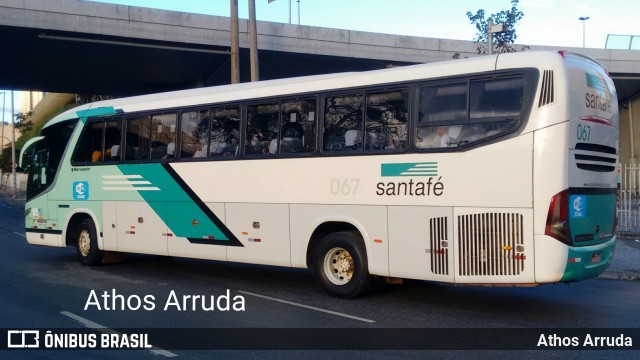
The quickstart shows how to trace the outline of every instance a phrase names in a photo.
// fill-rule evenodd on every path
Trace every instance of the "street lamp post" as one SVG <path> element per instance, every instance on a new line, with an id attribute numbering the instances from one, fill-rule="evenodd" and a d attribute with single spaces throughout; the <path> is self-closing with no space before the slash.
<path id="1" fill-rule="evenodd" d="M 487 38 L 488 54 L 491 55 L 493 54 L 493 34 L 496 33 L 503 32 L 504 30 L 504 25 L 502 24 L 494 24 L 493 19 L 489 17 L 487 25 Z"/>
<path id="2" fill-rule="evenodd" d="M 582 21 L 583 27 L 583 48 L 585 48 L 585 26 L 586 20 L 587 20 L 591 17 L 587 16 L 582 16 L 584 17 L 580 17 L 579 20 Z"/>
<path id="3" fill-rule="evenodd" d="M 12 170 L 13 186 L 12 197 L 14 201 L 16 198 L 16 190 L 17 185 L 16 176 L 16 168 L 15 151 L 16 153 L 15 144 L 15 120 L 13 117 L 15 113 L 14 108 L 14 92 L 12 89 L 11 94 L 11 103 L 12 125 L 12 135 L 11 139 L 12 145 Z"/>
<path id="4" fill-rule="evenodd" d="M 16 199 L 15 180 L 15 168 L 13 168 L 13 163 L 15 163 L 15 152 L 12 151 L 12 173 L 14 176 L 14 184 L 13 197 L 14 201 Z M 14 143 L 11 139 L 11 138 L 5 136 L 1 136 L 2 140 L 3 144 L 4 143 L 4 139 L 7 139 L 11 145 L 12 149 L 14 148 Z M 6 190 L 7 183 L 3 189 L 4 190 Z M 4 178 L 4 173 L 3 176 Z"/>

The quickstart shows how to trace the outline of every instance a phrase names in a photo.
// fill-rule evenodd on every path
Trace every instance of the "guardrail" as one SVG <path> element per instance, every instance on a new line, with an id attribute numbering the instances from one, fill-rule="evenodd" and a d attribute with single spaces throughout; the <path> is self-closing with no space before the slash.
<path id="1" fill-rule="evenodd" d="M 618 191 L 617 212 L 618 225 L 617 230 L 620 236 L 640 234 L 640 164 L 619 164 L 618 171 L 619 176 L 618 181 L 619 187 Z"/>

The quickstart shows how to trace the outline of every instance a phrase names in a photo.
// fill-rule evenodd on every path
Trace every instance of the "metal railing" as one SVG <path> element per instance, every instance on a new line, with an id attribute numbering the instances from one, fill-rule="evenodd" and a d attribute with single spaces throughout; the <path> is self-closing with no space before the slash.
<path id="1" fill-rule="evenodd" d="M 617 207 L 617 215 L 618 223 L 617 230 L 620 235 L 640 234 L 640 164 L 620 164 L 618 169 L 619 171 L 619 185 Z"/>
<path id="2" fill-rule="evenodd" d="M 605 49 L 610 49 L 633 50 L 640 50 L 640 36 L 636 35 L 628 35 L 608 34 L 605 45 Z"/>

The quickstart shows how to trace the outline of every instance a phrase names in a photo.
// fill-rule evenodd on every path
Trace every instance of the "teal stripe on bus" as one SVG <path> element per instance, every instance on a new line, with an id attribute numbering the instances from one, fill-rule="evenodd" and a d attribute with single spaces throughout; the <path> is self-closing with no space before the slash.
<path id="1" fill-rule="evenodd" d="M 96 116 L 113 115 L 117 113 L 116 109 L 113 107 L 98 107 L 100 108 L 89 109 L 83 110 L 76 112 L 78 118 L 82 119 L 83 123 L 89 117 Z"/>
<path id="2" fill-rule="evenodd" d="M 138 164 L 118 165 L 119 170 L 125 175 L 138 176 L 151 183 L 147 185 L 135 185 L 139 194 L 165 223 L 175 236 L 187 238 L 204 239 L 219 241 L 230 241 L 229 237 L 223 231 L 184 190 L 164 168 L 159 162 L 151 164 Z"/>
<path id="3" fill-rule="evenodd" d="M 387 163 L 381 164 L 381 176 L 384 177 L 407 176 L 426 176 L 433 177 L 437 176 L 438 170 L 438 162 L 421 162 L 419 163 Z"/>

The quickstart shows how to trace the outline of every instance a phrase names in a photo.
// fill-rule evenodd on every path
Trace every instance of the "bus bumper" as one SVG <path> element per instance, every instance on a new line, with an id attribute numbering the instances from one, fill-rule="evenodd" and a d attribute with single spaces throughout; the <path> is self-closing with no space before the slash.
<path id="1" fill-rule="evenodd" d="M 613 236 L 610 240 L 604 243 L 596 245 L 580 247 L 569 247 L 567 262 L 565 271 L 561 280 L 561 282 L 579 281 L 596 277 L 605 271 L 608 267 L 612 260 L 616 242 L 616 236 Z"/>
<path id="2" fill-rule="evenodd" d="M 26 237 L 28 244 L 37 245 L 57 247 L 64 247 L 65 245 L 61 232 L 47 232 L 28 229 L 27 228 Z"/>

